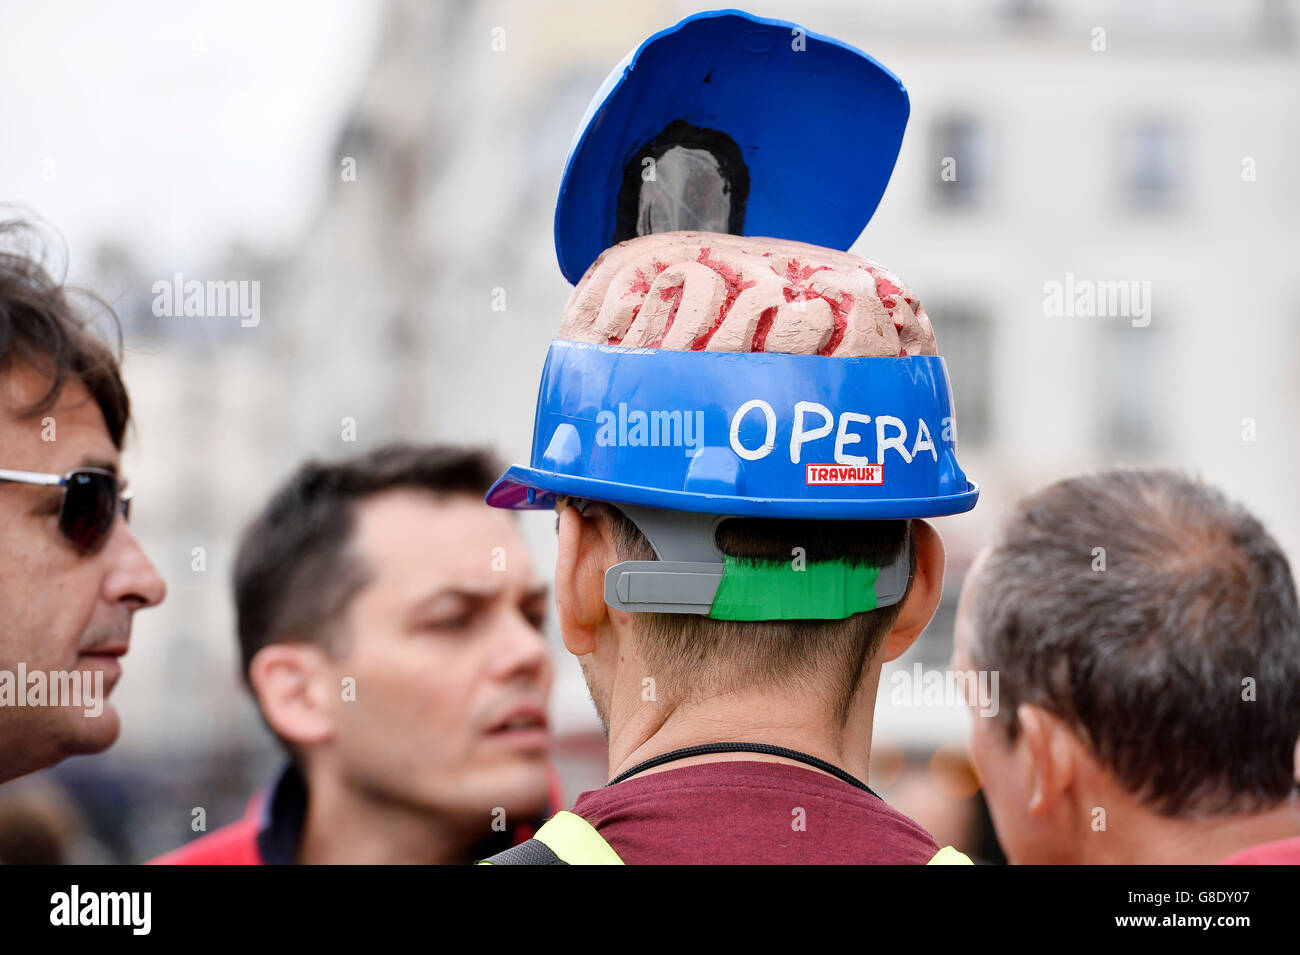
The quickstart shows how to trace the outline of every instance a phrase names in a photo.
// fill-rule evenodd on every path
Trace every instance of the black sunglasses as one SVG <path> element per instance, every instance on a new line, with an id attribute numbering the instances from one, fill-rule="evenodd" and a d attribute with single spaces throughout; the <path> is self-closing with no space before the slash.
<path id="1" fill-rule="evenodd" d="M 118 511 L 128 521 L 133 492 L 121 490 L 117 476 L 109 471 L 92 467 L 74 468 L 63 475 L 0 469 L 0 482 L 62 487 L 63 491 L 59 515 L 59 531 L 83 551 L 95 551 L 103 545 L 108 536 Z"/>

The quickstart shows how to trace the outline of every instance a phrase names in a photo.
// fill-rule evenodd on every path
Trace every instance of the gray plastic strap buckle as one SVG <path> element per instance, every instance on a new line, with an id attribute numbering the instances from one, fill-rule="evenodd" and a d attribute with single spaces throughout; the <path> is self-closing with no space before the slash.
<path id="1" fill-rule="evenodd" d="M 898 557 L 890 564 L 880 569 L 875 584 L 877 599 L 876 609 L 892 606 L 903 600 L 911 580 L 911 559 L 910 546 L 905 546 Z"/>
<path id="2" fill-rule="evenodd" d="M 605 601 L 609 606 L 628 611 L 709 614 L 721 581 L 724 565 L 720 563 L 663 561 L 647 562 L 628 561 L 608 569 L 605 580 Z"/>
<path id="3" fill-rule="evenodd" d="M 608 504 L 624 513 L 646 537 L 659 559 L 654 561 L 623 561 L 606 570 L 603 598 L 610 607 L 632 612 L 688 613 L 706 615 L 710 612 L 724 572 L 724 557 L 716 543 L 716 527 L 733 516 L 674 511 L 623 504 Z M 902 600 L 910 581 L 910 553 L 905 547 L 897 560 L 880 570 L 876 580 L 877 609 L 894 605 Z M 589 502 L 576 499 L 573 504 L 581 512 Z"/>
<path id="4" fill-rule="evenodd" d="M 619 503 L 607 505 L 617 508 L 631 520 L 648 540 L 658 559 L 651 561 L 624 561 L 609 568 L 605 574 L 604 599 L 610 607 L 633 612 L 651 612 L 709 614 L 724 571 L 723 556 L 716 543 L 716 529 L 730 516 L 666 510 Z M 587 501 L 575 502 L 581 512 Z"/>

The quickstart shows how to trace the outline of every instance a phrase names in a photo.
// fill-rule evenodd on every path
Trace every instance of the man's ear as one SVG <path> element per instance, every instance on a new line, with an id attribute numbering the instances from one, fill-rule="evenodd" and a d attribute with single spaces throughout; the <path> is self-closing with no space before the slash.
<path id="1" fill-rule="evenodd" d="M 910 590 L 885 642 L 883 660 L 890 661 L 899 657 L 908 649 L 930 622 L 938 606 L 941 595 L 945 563 L 945 550 L 938 532 L 924 520 L 912 519 L 916 559 L 916 567 Z"/>
<path id="2" fill-rule="evenodd" d="M 256 653 L 249 665 L 249 680 L 264 717 L 275 733 L 291 743 L 303 745 L 328 741 L 335 734 L 335 724 L 330 708 L 323 653 L 318 647 L 301 643 L 276 643 L 264 647 Z"/>
<path id="3" fill-rule="evenodd" d="M 557 613 L 563 642 L 567 650 L 575 656 L 583 656 L 594 651 L 597 631 L 608 616 L 609 609 L 604 600 L 604 573 L 616 560 L 606 524 L 592 517 L 586 517 L 571 506 L 565 506 L 559 513 L 557 526 L 558 548 L 555 577 Z"/>
<path id="4" fill-rule="evenodd" d="M 1031 775 L 1026 811 L 1035 816 L 1044 816 L 1058 806 L 1067 788 L 1073 783 L 1076 772 L 1075 756 L 1079 744 L 1073 734 L 1055 717 L 1033 704 L 1021 704 L 1016 711 L 1017 721 L 1020 728 L 1018 744 L 1022 745 Z"/>

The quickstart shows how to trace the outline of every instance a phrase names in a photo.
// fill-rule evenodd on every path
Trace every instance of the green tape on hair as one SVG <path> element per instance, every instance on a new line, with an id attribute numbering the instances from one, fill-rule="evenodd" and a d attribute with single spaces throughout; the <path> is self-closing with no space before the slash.
<path id="1" fill-rule="evenodd" d="M 852 566 L 845 560 L 810 562 L 797 571 L 790 562 L 758 561 L 724 555 L 724 571 L 709 614 L 712 619 L 740 621 L 842 619 L 877 607 L 876 581 L 880 570 L 867 566 Z"/>

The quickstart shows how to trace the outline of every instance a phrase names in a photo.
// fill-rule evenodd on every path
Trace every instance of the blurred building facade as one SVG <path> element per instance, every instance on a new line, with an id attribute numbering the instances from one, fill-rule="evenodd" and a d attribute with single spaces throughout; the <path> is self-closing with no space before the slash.
<path id="1" fill-rule="evenodd" d="M 1300 81 L 1296 3 L 892 2 L 753 4 L 747 8 L 844 39 L 878 58 L 908 86 L 913 113 L 891 186 L 854 252 L 887 264 L 919 291 L 954 379 L 963 465 L 984 490 L 975 512 L 937 522 L 950 548 L 946 601 L 930 632 L 897 666 L 944 667 L 950 650 L 953 603 L 964 571 L 1004 508 L 1022 492 L 1069 473 L 1120 463 L 1188 466 L 1248 504 L 1294 556 L 1300 553 L 1300 506 L 1293 491 L 1300 455 L 1292 424 L 1300 409 L 1300 280 L 1287 260 L 1299 244 Z M 169 269 L 107 255 L 108 267 L 138 273 L 122 299 L 136 426 L 129 462 L 140 499 L 136 522 L 171 586 L 167 604 L 139 617 L 126 677 L 116 695 L 126 726 L 119 747 L 93 761 L 103 772 L 170 760 L 193 771 L 162 786 L 149 829 L 122 854 L 156 852 L 188 836 L 191 808 L 226 783 L 208 824 L 222 823 L 276 758 L 237 675 L 228 576 L 238 532 L 278 482 L 305 456 L 342 456 L 394 438 L 489 443 L 513 461 L 527 458 L 540 365 L 570 290 L 555 265 L 550 219 L 568 145 L 588 101 L 610 68 L 636 43 L 703 4 L 494 3 L 393 1 L 386 5 L 373 67 L 339 128 L 331 185 L 298 253 L 275 263 L 233 251 L 201 277 L 261 282 L 260 323 L 154 317 L 149 290 Z M 564 659 L 554 708 L 570 792 L 603 782 L 603 744 L 576 663 Z M 902 752 L 951 744 L 965 736 L 964 711 L 891 704 L 891 668 L 881 684 L 877 745 Z M 1149 290 L 1147 315 L 1052 315 L 1049 284 L 1117 282 Z M 523 518 L 544 577 L 554 554 L 552 523 L 545 515 Z"/>

